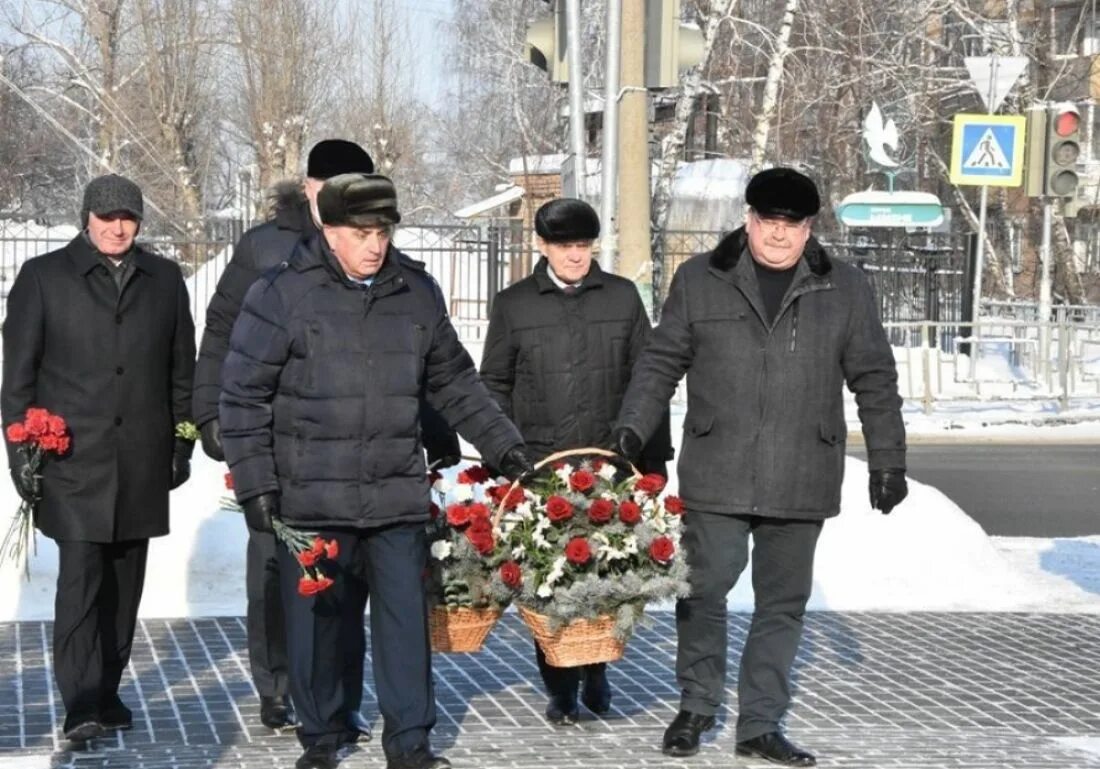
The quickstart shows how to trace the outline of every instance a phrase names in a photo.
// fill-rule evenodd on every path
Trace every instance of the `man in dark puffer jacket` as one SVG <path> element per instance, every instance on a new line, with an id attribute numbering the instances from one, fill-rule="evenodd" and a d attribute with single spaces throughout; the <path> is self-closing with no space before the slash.
<path id="1" fill-rule="evenodd" d="M 316 196 L 325 180 L 340 173 L 374 172 L 372 157 L 356 143 L 338 139 L 319 141 L 308 154 L 305 184 L 286 183 L 275 187 L 275 217 L 245 232 L 219 280 L 215 294 L 209 304 L 195 374 L 193 398 L 194 422 L 200 427 L 204 452 L 214 460 L 224 460 L 218 415 L 222 365 L 228 352 L 231 329 L 239 314 L 245 293 L 262 273 L 289 259 L 298 243 L 317 234 L 319 225 L 316 209 Z M 279 592 L 279 578 L 274 536 L 250 529 L 246 563 L 247 607 L 247 634 L 250 668 L 260 699 L 260 720 L 265 726 L 277 730 L 293 726 L 296 719 L 287 697 L 287 670 L 285 631 Z M 422 430 L 429 460 L 443 468 L 460 461 L 458 437 L 434 410 L 427 408 L 421 411 Z M 361 680 L 365 635 L 361 632 L 344 639 L 350 644 L 348 680 Z M 361 690 L 349 690 L 349 716 L 364 735 L 370 735 L 369 722 L 360 715 Z"/>
<path id="2" fill-rule="evenodd" d="M 481 367 L 481 376 L 505 412 L 515 422 L 536 459 L 564 449 L 609 445 L 612 426 L 630 379 L 631 369 L 652 329 L 634 283 L 602 271 L 592 258 L 592 246 L 600 231 L 599 217 L 589 204 L 577 199 L 556 199 L 545 204 L 536 212 L 535 225 L 539 249 L 544 255 L 531 275 L 501 292 L 494 301 Z M 563 669 L 549 665 L 536 643 L 537 664 L 550 697 L 546 710 L 547 719 L 558 725 L 572 725 L 578 716 L 577 689 L 583 678 L 582 702 L 599 715 L 609 710 L 611 693 L 604 663 Z M 667 407 L 662 422 L 637 463 L 642 471 L 666 475 L 665 463 L 672 455 Z"/>
<path id="3" fill-rule="evenodd" d="M 382 741 L 389 769 L 439 769 L 450 764 L 431 753 L 427 735 L 436 720 L 422 572 L 428 559 L 425 530 L 430 500 L 419 426 L 420 393 L 492 463 L 513 479 L 531 468 L 519 434 L 489 394 L 449 320 L 438 284 L 420 267 L 402 259 L 389 242 L 399 216 L 394 185 L 384 176 L 348 173 L 328 180 L 317 198 L 324 231 L 298 247 L 290 261 L 266 275 L 250 289 L 234 330 L 224 371 L 220 410 L 224 442 L 237 493 L 251 527 L 270 531 L 275 517 L 339 542 L 339 553 L 330 569 L 336 584 L 313 601 L 295 594 L 300 567 L 284 545 L 279 547 L 284 609 L 289 631 L 290 687 L 301 721 L 299 737 L 306 749 L 298 769 L 334 767 L 340 745 L 356 738 L 347 728 L 342 634 L 362 617 L 368 586 L 371 594 L 372 661 L 384 725 Z"/>

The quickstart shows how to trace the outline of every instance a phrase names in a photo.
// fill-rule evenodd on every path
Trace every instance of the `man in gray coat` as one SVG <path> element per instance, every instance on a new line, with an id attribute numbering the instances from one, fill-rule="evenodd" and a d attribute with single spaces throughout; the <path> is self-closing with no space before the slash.
<path id="1" fill-rule="evenodd" d="M 816 187 L 807 176 L 788 168 L 772 168 L 753 176 L 746 190 L 747 224 L 724 238 L 713 251 L 692 258 L 676 271 L 659 325 L 637 363 L 612 436 L 615 448 L 629 459 L 637 455 L 654 430 L 682 375 L 687 374 L 688 405 L 679 468 L 679 488 L 687 510 L 683 539 L 690 567 L 692 594 L 677 605 L 677 678 L 682 691 L 681 710 L 664 734 L 663 751 L 672 756 L 696 754 L 701 733 L 712 727 L 723 698 L 727 660 L 726 598 L 748 561 L 748 538 L 752 536 L 755 609 L 741 660 L 738 689 L 737 753 L 789 766 L 815 766 L 814 756 L 788 742 L 779 727 L 790 701 L 790 671 L 801 636 L 805 607 L 811 593 L 814 551 L 824 520 L 839 513 L 846 437 L 842 392 L 845 383 L 855 394 L 868 454 L 871 506 L 887 514 L 906 497 L 904 430 L 895 364 L 867 278 L 855 267 L 832 260 L 811 234 L 811 223 L 821 204 Z"/>

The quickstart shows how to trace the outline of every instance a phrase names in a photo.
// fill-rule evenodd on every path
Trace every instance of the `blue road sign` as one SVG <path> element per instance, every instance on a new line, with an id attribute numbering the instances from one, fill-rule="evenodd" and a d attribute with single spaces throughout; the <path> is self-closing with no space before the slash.
<path id="1" fill-rule="evenodd" d="M 1018 186 L 1022 183 L 1024 144 L 1025 118 L 1021 116 L 1004 116 L 973 114 L 959 114 L 955 116 L 952 149 L 951 180 L 954 184 L 967 185 Z"/>

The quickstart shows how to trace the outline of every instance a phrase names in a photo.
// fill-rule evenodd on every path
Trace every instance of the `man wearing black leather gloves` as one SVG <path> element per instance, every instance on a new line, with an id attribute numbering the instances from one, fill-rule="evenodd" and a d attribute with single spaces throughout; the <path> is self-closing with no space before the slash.
<path id="1" fill-rule="evenodd" d="M 286 182 L 277 186 L 274 192 L 274 218 L 244 232 L 218 283 L 216 293 L 209 303 L 195 374 L 193 404 L 195 421 L 201 432 L 203 451 L 214 460 L 224 460 L 218 413 L 222 365 L 228 351 L 231 331 L 247 291 L 262 273 L 289 259 L 299 241 L 317 234 L 321 224 L 316 209 L 317 194 L 326 179 L 341 173 L 374 172 L 373 159 L 356 143 L 339 139 L 328 139 L 317 143 L 308 154 L 305 183 Z M 273 536 L 250 526 L 246 565 L 247 611 L 247 633 L 250 669 L 260 700 L 260 721 L 267 727 L 278 730 L 294 726 L 296 721 L 287 693 L 287 669 L 285 632 L 280 600 L 278 566 Z M 421 411 L 421 425 L 429 460 L 439 468 L 455 465 L 461 459 L 457 435 L 435 411 L 427 407 Z M 366 736 L 370 734 L 369 724 L 359 713 L 360 695 L 349 690 L 349 716 Z M 361 632 L 358 637 L 349 634 L 346 640 L 352 645 L 349 662 L 362 657 L 365 638 Z M 349 680 L 362 679 L 362 663 L 349 667 Z"/>
<path id="2" fill-rule="evenodd" d="M 45 408 L 67 421 L 72 448 L 47 459 L 40 479 L 30 472 L 23 454 L 9 444 L 9 459 L 19 495 L 36 506 L 35 526 L 58 544 L 59 565 L 53 633 L 53 669 L 66 713 L 63 731 L 75 743 L 132 725 L 132 713 L 119 696 L 120 681 L 127 666 L 145 575 L 149 539 L 169 534 L 169 491 L 188 480 L 193 442 L 175 435 L 178 427 L 190 419 L 194 354 L 194 327 L 185 283 L 179 265 L 134 243 L 143 218 L 143 195 L 134 181 L 112 174 L 93 179 L 85 189 L 81 214 L 83 231 L 64 248 L 25 261 L 11 289 L 3 329 L 3 376 L 0 403 L 4 427 L 23 420 L 28 407 Z"/>
<path id="3" fill-rule="evenodd" d="M 502 291 L 495 297 L 486 338 L 480 373 L 490 391 L 522 433 L 535 460 L 564 449 L 606 445 L 635 361 L 652 329 L 635 284 L 616 275 L 605 273 L 593 259 L 592 247 L 600 232 L 599 218 L 592 206 L 578 199 L 554 199 L 541 206 L 534 217 L 538 248 L 542 256 L 531 275 Z M 536 660 L 549 696 L 545 717 L 555 725 L 571 725 L 578 719 L 578 688 L 584 705 L 596 715 L 610 710 L 611 690 L 604 663 L 567 668 L 551 666 L 536 643 Z M 666 460 L 673 458 L 667 409 L 664 419 L 647 446 L 638 448 L 636 463 L 643 472 L 667 475 Z"/>
<path id="4" fill-rule="evenodd" d="M 713 727 L 723 699 L 727 660 L 726 597 L 748 562 L 748 541 L 751 535 L 755 608 L 741 659 L 738 686 L 737 753 L 788 766 L 815 766 L 815 756 L 789 742 L 779 728 L 790 701 L 790 671 L 801 636 L 805 607 L 811 593 L 814 551 L 824 520 L 839 513 L 847 431 L 841 394 L 845 384 L 854 392 L 868 455 L 871 506 L 887 514 L 906 497 L 905 438 L 895 363 L 868 280 L 857 268 L 831 259 L 811 234 L 811 223 L 821 204 L 813 180 L 790 168 L 774 168 L 756 174 L 746 187 L 747 224 L 724 238 L 712 252 L 693 257 L 676 271 L 658 326 L 634 370 L 612 441 L 627 459 L 638 454 L 683 375 L 687 375 L 688 408 L 678 469 L 679 491 L 686 508 L 682 541 L 691 570 L 691 596 L 677 603 L 677 678 L 682 692 L 680 711 L 665 733 L 662 748 L 670 756 L 696 754 L 702 732 Z"/>
<path id="5" fill-rule="evenodd" d="M 451 764 L 431 751 L 428 735 L 436 719 L 423 571 L 427 562 L 426 523 L 431 501 L 419 427 L 422 395 L 494 465 L 513 478 L 532 469 L 521 436 L 489 394 L 449 320 L 440 286 L 417 264 L 403 259 L 390 242 L 400 216 L 393 182 L 380 175 L 344 174 L 328 179 L 317 197 L 323 231 L 298 246 L 289 262 L 264 275 L 249 291 L 233 333 L 225 365 L 219 415 L 236 494 L 251 525 L 270 531 L 273 517 L 340 543 L 331 569 L 336 583 L 313 599 L 296 592 L 300 566 L 286 547 L 279 545 L 282 600 L 287 622 L 290 689 L 301 723 L 298 734 L 305 751 L 296 764 L 299 769 L 332 769 L 343 745 L 358 736 L 347 723 L 347 688 L 363 684 L 347 680 L 344 635 L 361 620 L 369 588 L 372 669 L 384 725 L 382 743 L 389 769 L 443 769 Z"/>

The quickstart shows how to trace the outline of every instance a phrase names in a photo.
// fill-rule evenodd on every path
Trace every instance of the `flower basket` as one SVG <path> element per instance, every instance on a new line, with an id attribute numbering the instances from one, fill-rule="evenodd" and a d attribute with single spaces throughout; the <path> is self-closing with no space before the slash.
<path id="1" fill-rule="evenodd" d="M 518 611 L 551 665 L 558 667 L 570 667 L 582 665 L 617 661 L 623 657 L 626 642 L 615 637 L 615 619 L 607 614 L 594 620 L 580 619 L 572 621 L 554 631 L 549 618 L 523 606 L 518 606 Z"/>
<path id="2" fill-rule="evenodd" d="M 432 608 L 429 616 L 431 647 L 433 652 L 455 653 L 470 653 L 480 651 L 487 637 L 501 615 L 501 610 L 494 608 L 479 608 L 449 607 L 438 605 Z"/>
<path id="3" fill-rule="evenodd" d="M 681 597 L 688 594 L 687 564 L 678 542 L 684 503 L 676 496 L 664 495 L 665 479 L 658 475 L 642 475 L 621 457 L 601 449 L 583 448 L 555 453 L 535 465 L 535 472 L 496 492 L 493 531 L 507 557 L 500 567 L 502 582 L 551 664 L 565 667 L 618 660 L 647 603 Z"/>

